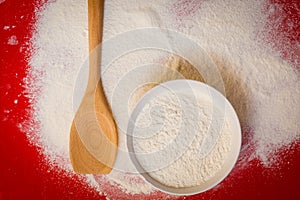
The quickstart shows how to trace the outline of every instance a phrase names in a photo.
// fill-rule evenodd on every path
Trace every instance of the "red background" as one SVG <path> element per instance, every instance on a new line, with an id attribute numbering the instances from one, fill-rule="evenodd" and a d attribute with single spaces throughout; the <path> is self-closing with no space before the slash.
<path id="1" fill-rule="evenodd" d="M 37 0 L 7 0 L 0 4 L 0 129 L 1 133 L 0 146 L 0 153 L 1 157 L 0 168 L 0 199 L 97 199 L 102 198 L 96 192 L 79 181 L 77 176 L 68 177 L 57 169 L 52 169 L 43 161 L 43 157 L 38 152 L 38 148 L 29 144 L 25 134 L 21 132 L 17 126 L 21 122 L 28 117 L 26 110 L 31 106 L 24 94 L 24 89 L 23 78 L 26 77 L 26 69 L 28 65 L 27 59 L 30 53 L 24 50 L 30 46 L 30 39 L 33 33 L 34 22 L 36 21 L 34 11 L 41 3 Z M 282 153 L 283 164 L 280 169 L 274 170 L 262 167 L 257 160 L 252 161 L 246 170 L 238 171 L 236 168 L 223 183 L 221 188 L 192 197 L 192 199 L 282 199 L 290 198 L 295 199 L 300 199 L 300 190 L 299 186 L 300 174 L 300 142 L 293 144 L 293 151 L 286 151 Z M 278 51 L 283 59 L 287 60 L 297 68 L 300 69 L 299 65 L 300 51 L 296 44 L 300 42 L 300 5 L 299 1 L 284 1 L 270 1 L 271 4 L 278 3 L 283 5 L 283 9 L 279 14 L 284 13 L 286 17 L 280 22 L 281 26 L 273 28 L 272 23 L 277 19 L 276 16 L 270 16 L 270 22 L 267 26 L 269 37 L 268 44 Z M 18 41 L 18 45 L 8 45 L 8 40 L 12 35 L 16 35 Z M 14 25 L 17 27 L 7 30 L 2 29 L 7 25 L 11 26 Z M 277 36 L 285 37 L 284 43 L 280 42 Z M 285 24 L 291 21 L 295 22 L 292 27 Z M 18 104 L 13 102 L 18 97 Z M 280 48 L 284 45 L 285 48 Z"/>

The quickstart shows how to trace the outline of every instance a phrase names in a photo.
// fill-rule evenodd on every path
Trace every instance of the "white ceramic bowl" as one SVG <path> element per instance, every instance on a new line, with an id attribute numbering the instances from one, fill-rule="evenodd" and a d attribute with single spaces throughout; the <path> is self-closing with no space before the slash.
<path id="1" fill-rule="evenodd" d="M 130 153 L 130 157 L 134 165 L 140 174 L 151 184 L 158 189 L 162 191 L 170 194 L 181 195 L 190 195 L 200 193 L 208 190 L 215 186 L 223 180 L 230 172 L 233 168 L 237 160 L 240 151 L 241 145 L 241 130 L 239 121 L 236 113 L 232 106 L 226 98 L 219 92 L 206 84 L 197 81 L 187 80 L 173 80 L 161 84 L 155 87 L 146 93 L 139 101 L 132 112 L 130 117 L 130 121 L 127 128 L 127 146 Z M 140 112 L 144 107 L 147 103 L 157 96 L 165 92 L 166 92 L 166 88 L 173 91 L 186 90 L 194 90 L 200 93 L 200 98 L 212 98 L 213 102 L 213 105 L 217 107 L 220 111 L 224 111 L 224 115 L 227 122 L 231 130 L 232 135 L 231 138 L 231 149 L 223 166 L 213 177 L 204 183 L 200 185 L 191 187 L 179 188 L 171 187 L 163 184 L 158 181 L 150 176 L 143 168 L 139 162 L 134 152 L 133 139 L 134 124 Z"/>

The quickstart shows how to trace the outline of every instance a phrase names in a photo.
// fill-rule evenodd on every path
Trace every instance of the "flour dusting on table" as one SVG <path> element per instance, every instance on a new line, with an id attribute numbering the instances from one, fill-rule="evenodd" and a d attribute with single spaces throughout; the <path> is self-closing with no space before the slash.
<path id="1" fill-rule="evenodd" d="M 224 0 L 208 1 L 162 0 L 154 4 L 147 0 L 133 1 L 122 1 L 112 0 L 105 2 L 104 40 L 111 39 L 123 32 L 145 27 L 158 27 L 171 29 L 182 33 L 201 46 L 218 68 L 223 80 L 226 96 L 234 107 L 239 117 L 245 137 L 249 138 L 243 146 L 238 166 L 246 166 L 253 159 L 258 158 L 265 167 L 272 167 L 274 163 L 281 163 L 275 153 L 282 148 L 288 149 L 292 143 L 299 139 L 300 129 L 300 76 L 293 62 L 284 61 L 277 52 L 265 43 L 264 27 L 268 22 L 272 9 L 267 12 L 262 9 L 266 2 L 262 0 L 246 1 Z M 72 175 L 72 170 L 69 160 L 68 144 L 69 140 L 69 129 L 74 115 L 73 102 L 74 89 L 79 72 L 88 55 L 87 2 L 72 0 L 69 1 L 58 0 L 47 3 L 37 11 L 38 20 L 32 42 L 32 48 L 30 54 L 28 76 L 24 81 L 27 86 L 28 96 L 35 106 L 29 112 L 32 116 L 31 120 L 24 122 L 23 127 L 27 127 L 26 132 L 29 140 L 40 148 L 50 165 L 58 166 Z M 162 50 L 144 49 L 130 52 L 116 59 L 103 76 L 104 90 L 111 104 L 114 92 L 118 84 L 126 74 L 135 72 L 135 68 L 149 64 L 170 68 L 180 72 L 184 77 L 190 79 L 201 80 L 200 76 L 195 76 L 195 71 L 184 58 Z M 112 198 L 117 198 L 121 195 L 138 195 L 142 198 L 150 194 L 157 197 L 172 198 L 155 190 L 138 175 L 118 170 L 114 170 L 109 176 L 86 176 L 87 183 Z M 135 98 L 131 104 L 135 104 L 141 96 L 155 85 L 165 81 L 179 78 L 180 77 L 162 73 L 158 70 L 150 73 L 155 78 L 145 76 L 147 80 L 137 76 L 133 84 L 137 83 L 136 88 L 140 87 L 142 83 L 148 86 L 143 89 L 133 91 Z M 120 129 L 120 148 L 125 149 L 124 135 Z M 124 99 L 124 106 L 128 106 L 129 99 Z M 112 104 L 113 110 L 119 110 Z M 125 123 L 120 117 L 119 122 Z M 174 42 L 170 40 L 170 46 Z"/>

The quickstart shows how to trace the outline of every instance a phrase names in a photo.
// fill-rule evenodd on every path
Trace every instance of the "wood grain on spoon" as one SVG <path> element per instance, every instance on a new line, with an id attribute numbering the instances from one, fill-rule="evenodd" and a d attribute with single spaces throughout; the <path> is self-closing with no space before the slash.
<path id="1" fill-rule="evenodd" d="M 73 121 L 70 132 L 70 158 L 73 168 L 76 173 L 89 174 L 106 174 L 111 171 L 117 154 L 117 143 L 118 141 L 116 125 L 111 111 L 104 94 L 102 84 L 100 78 L 101 56 L 101 47 L 98 46 L 102 41 L 103 20 L 104 0 L 88 0 L 89 49 L 90 53 L 89 60 L 89 79 L 85 94 Z"/>

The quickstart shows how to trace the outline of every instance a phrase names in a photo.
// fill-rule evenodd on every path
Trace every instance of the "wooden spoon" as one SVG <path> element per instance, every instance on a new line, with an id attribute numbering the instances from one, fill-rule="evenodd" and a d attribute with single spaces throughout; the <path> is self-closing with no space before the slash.
<path id="1" fill-rule="evenodd" d="M 103 20 L 104 0 L 88 0 L 88 17 L 89 39 L 89 49 L 90 53 L 89 60 L 89 79 L 85 94 L 73 121 L 70 132 L 70 141 L 69 145 L 70 151 L 70 158 L 73 168 L 76 173 L 89 174 L 108 174 L 112 169 L 117 153 L 117 144 L 118 140 L 116 124 L 113 118 L 112 113 L 106 99 L 100 78 L 101 54 L 101 44 L 102 38 Z"/>

